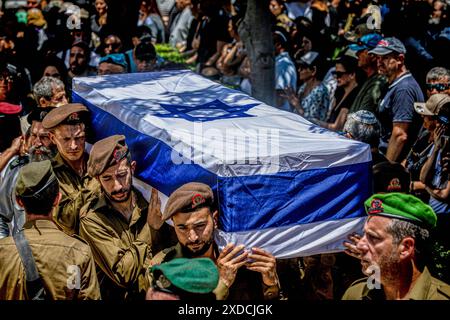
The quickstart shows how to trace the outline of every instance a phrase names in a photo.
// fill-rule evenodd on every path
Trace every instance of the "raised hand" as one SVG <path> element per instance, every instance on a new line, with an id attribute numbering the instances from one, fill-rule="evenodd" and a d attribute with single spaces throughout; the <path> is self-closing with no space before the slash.
<path id="1" fill-rule="evenodd" d="M 276 270 L 276 259 L 273 255 L 266 251 L 262 249 L 254 247 L 251 252 L 248 256 L 249 259 L 246 266 L 248 270 L 255 271 L 261 273 L 263 281 L 267 286 L 271 286 L 278 285 L 278 278 Z"/>
<path id="2" fill-rule="evenodd" d="M 362 258 L 361 257 L 361 253 L 358 248 L 357 250 L 357 245 L 361 238 L 361 236 L 355 233 L 351 233 L 347 237 L 350 241 L 351 242 L 344 241 L 343 244 L 346 248 L 344 252 L 348 255 L 358 259 Z"/>
<path id="3" fill-rule="evenodd" d="M 241 245 L 236 246 L 233 244 L 228 244 L 221 252 L 217 260 L 217 265 L 219 272 L 220 278 L 228 288 L 234 283 L 238 269 L 244 265 L 248 257 L 248 251 L 244 250 L 245 246 Z"/>
<path id="4" fill-rule="evenodd" d="M 147 218 L 147 222 L 150 227 L 156 230 L 160 229 L 164 222 L 162 218 L 161 205 L 161 201 L 159 197 L 158 192 L 155 188 L 152 188 L 151 195 L 148 208 Z"/>

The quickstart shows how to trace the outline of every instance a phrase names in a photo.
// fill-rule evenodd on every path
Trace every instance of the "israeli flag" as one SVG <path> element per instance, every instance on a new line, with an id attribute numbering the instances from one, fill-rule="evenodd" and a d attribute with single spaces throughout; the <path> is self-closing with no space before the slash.
<path id="1" fill-rule="evenodd" d="M 149 186 L 154 187 L 167 197 L 177 188 L 188 182 L 202 182 L 211 186 L 217 197 L 220 210 L 220 229 L 215 235 L 220 247 L 229 242 L 264 248 L 279 258 L 286 258 L 341 251 L 343 241 L 349 233 L 361 231 L 365 215 L 362 202 L 370 196 L 371 182 L 371 154 L 369 145 L 345 138 L 315 125 L 300 116 L 271 107 L 241 92 L 230 89 L 186 70 L 114 75 L 98 77 L 75 78 L 73 85 L 73 101 L 83 103 L 91 110 L 94 132 L 97 140 L 116 134 L 124 134 L 133 158 L 137 163 L 137 177 L 148 194 Z"/>

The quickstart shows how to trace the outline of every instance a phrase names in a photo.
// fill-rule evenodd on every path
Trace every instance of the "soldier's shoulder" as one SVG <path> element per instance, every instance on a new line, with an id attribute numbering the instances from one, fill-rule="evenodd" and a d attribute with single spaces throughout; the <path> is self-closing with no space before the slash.
<path id="1" fill-rule="evenodd" d="M 436 289 L 437 294 L 438 294 L 440 299 L 450 300 L 450 285 L 440 280 L 433 277 L 432 280 L 432 284 Z"/>
<path id="2" fill-rule="evenodd" d="M 151 259 L 150 263 L 150 267 L 156 265 L 169 261 L 176 257 L 177 250 L 177 246 L 174 246 L 164 249 L 158 253 Z"/>
<path id="3" fill-rule="evenodd" d="M 98 211 L 99 207 L 99 197 L 97 196 L 93 196 L 92 194 L 92 196 L 88 198 L 86 203 L 81 207 L 79 217 L 80 215 L 80 220 L 93 219 L 97 216 Z"/>
<path id="4" fill-rule="evenodd" d="M 349 287 L 344 294 L 342 298 L 344 300 L 361 300 L 365 290 L 367 283 L 367 277 L 356 280 Z"/>

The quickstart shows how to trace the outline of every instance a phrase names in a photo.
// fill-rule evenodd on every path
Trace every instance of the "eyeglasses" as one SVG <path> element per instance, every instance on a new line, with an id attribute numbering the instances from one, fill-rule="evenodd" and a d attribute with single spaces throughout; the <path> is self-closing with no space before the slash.
<path id="1" fill-rule="evenodd" d="M 120 44 L 118 43 L 109 43 L 105 44 L 105 47 L 107 48 L 111 47 L 112 49 L 116 49 L 120 47 Z"/>
<path id="2" fill-rule="evenodd" d="M 435 90 L 439 92 L 442 92 L 446 90 L 450 89 L 450 83 L 427 83 L 426 86 L 429 91 L 431 91 Z"/>
<path id="3" fill-rule="evenodd" d="M 344 75 L 348 73 L 345 71 L 333 71 L 332 73 L 336 78 L 340 78 Z"/>

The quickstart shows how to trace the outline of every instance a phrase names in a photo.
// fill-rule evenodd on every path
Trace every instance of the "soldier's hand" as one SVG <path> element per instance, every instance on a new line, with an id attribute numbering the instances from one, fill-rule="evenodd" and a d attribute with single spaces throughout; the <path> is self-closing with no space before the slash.
<path id="1" fill-rule="evenodd" d="M 24 138 L 23 136 L 19 136 L 13 140 L 9 149 L 15 155 L 21 154 L 23 152 L 24 142 Z"/>
<path id="2" fill-rule="evenodd" d="M 233 244 L 227 244 L 220 254 L 217 260 L 217 265 L 219 272 L 220 279 L 221 279 L 229 289 L 234 282 L 238 269 L 244 265 L 248 256 L 248 252 L 246 250 L 242 251 L 245 247 L 244 245 L 240 245 L 236 246 Z M 242 253 L 238 255 L 241 251 Z"/>
<path id="3" fill-rule="evenodd" d="M 152 188 L 150 201 L 149 202 L 147 217 L 147 222 L 150 227 L 156 230 L 160 229 L 164 222 L 162 218 L 161 205 L 161 201 L 159 197 L 158 192 L 155 188 Z"/>
<path id="4" fill-rule="evenodd" d="M 247 269 L 261 273 L 263 281 L 267 286 L 271 286 L 278 285 L 278 278 L 276 270 L 276 258 L 270 253 L 262 249 L 254 247 L 248 257 L 250 259 L 247 263 Z"/>
<path id="5" fill-rule="evenodd" d="M 344 241 L 343 244 L 346 248 L 344 252 L 348 255 L 358 259 L 362 258 L 361 257 L 361 252 L 358 250 L 357 245 L 361 238 L 361 236 L 355 233 L 351 233 L 347 237 L 350 241 L 351 242 Z"/>

